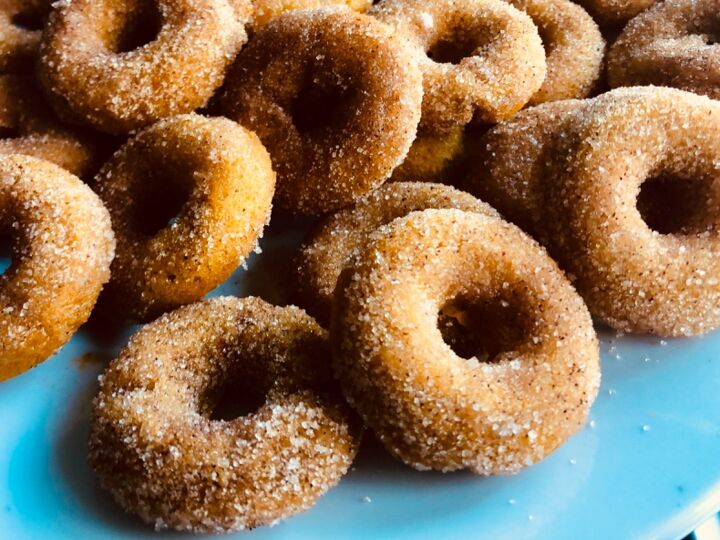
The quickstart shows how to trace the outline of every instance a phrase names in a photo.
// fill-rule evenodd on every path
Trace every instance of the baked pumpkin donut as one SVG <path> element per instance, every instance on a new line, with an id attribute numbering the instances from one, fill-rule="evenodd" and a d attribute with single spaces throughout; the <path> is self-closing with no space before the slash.
<path id="1" fill-rule="evenodd" d="M 362 248 L 369 235 L 382 225 L 386 224 L 413 211 L 431 208 L 454 208 L 497 217 L 497 213 L 490 207 L 466 193 L 445 185 L 422 182 L 393 182 L 382 186 L 351 207 L 340 211 L 328 217 L 311 231 L 300 249 L 295 261 L 295 268 L 293 300 L 323 323 L 329 322 L 333 294 L 338 277 L 355 252 Z"/>
<path id="2" fill-rule="evenodd" d="M 602 25 L 608 27 L 622 27 L 623 24 L 654 4 L 657 0 L 576 0 L 581 5 Z"/>
<path id="3" fill-rule="evenodd" d="M 552 452 L 583 425 L 598 390 L 600 377 L 598 344 L 587 308 L 546 252 L 517 228 L 501 220 L 477 213 L 443 209 L 411 213 L 377 230 L 351 265 L 343 271 L 336 289 L 331 329 L 335 370 L 347 398 L 393 456 L 416 468 L 448 471 L 465 468 L 483 475 L 515 473 Z M 447 345 L 438 323 L 443 313 L 453 315 L 476 344 L 460 354 Z"/>
<path id="4" fill-rule="evenodd" d="M 184 307 L 157 320 L 136 333 L 101 378 L 100 390 L 95 400 L 90 439 L 90 462 L 103 485 L 125 509 L 160 529 L 167 528 L 204 533 L 227 532 L 270 524 L 309 508 L 348 471 L 358 447 L 359 426 L 334 385 L 330 362 L 330 347 L 326 331 L 300 309 L 292 307 L 274 307 L 258 299 L 224 297 Z"/>
<path id="5" fill-rule="evenodd" d="M 279 15 L 287 11 L 300 10 L 308 10 L 328 6 L 344 6 L 359 12 L 364 12 L 372 6 L 373 0 L 252 0 L 253 7 L 252 26 L 253 30 L 257 30 Z"/>
<path id="6" fill-rule="evenodd" d="M 28 155 L 49 161 L 82 178 L 87 178 L 96 172 L 100 165 L 100 160 L 105 154 L 103 141 L 61 123 L 44 101 L 32 78 L 28 76 L 16 75 L 0 75 L 0 154 L 19 154 Z"/>
<path id="7" fill-rule="evenodd" d="M 0 275 L 0 381 L 16 376 L 48 358 L 60 347 L 65 344 L 88 318 L 104 283 L 109 279 L 115 244 L 107 211 L 91 190 L 76 177 L 51 163 L 28 156 L 9 155 L 0 157 L 0 238 L 9 237 L 12 248 L 12 262 L 10 267 Z"/>
<path id="8" fill-rule="evenodd" d="M 720 102 L 675 89 L 646 87 L 615 90 L 599 97 L 565 121 L 564 138 L 557 137 L 554 152 L 558 160 L 545 192 L 553 249 L 562 266 L 576 278 L 575 285 L 592 313 L 620 331 L 671 336 L 704 334 L 720 325 L 720 124 Z"/>
<path id="9" fill-rule="evenodd" d="M 563 100 L 548 103 L 522 110 L 514 118 L 496 125 L 483 136 L 468 146 L 465 171 L 460 187 L 487 202 L 499 211 L 505 219 L 509 220 L 540 241 L 546 244 L 545 234 L 547 215 L 544 197 L 544 185 L 549 174 L 546 170 L 554 166 L 554 156 L 550 153 L 554 137 L 562 132 L 563 122 L 567 116 L 589 102 L 580 100 Z"/>
<path id="10" fill-rule="evenodd" d="M 610 50 L 608 57 L 608 80 L 611 87 L 643 85 L 670 86 L 720 99 L 720 0 L 668 0 L 658 3 L 629 22 L 625 29 Z"/>
<path id="11" fill-rule="evenodd" d="M 110 212 L 118 244 L 117 255 L 112 268 L 112 277 L 100 304 L 107 312 L 143 321 L 181 305 L 194 302 L 227 279 L 254 247 L 270 215 L 275 178 L 267 152 L 254 134 L 225 118 L 207 118 L 192 114 L 163 120 L 141 132 L 122 147 L 97 175 L 95 188 Z"/>
<path id="12" fill-rule="evenodd" d="M 222 82 L 226 68 L 246 41 L 244 25 L 249 19 L 251 11 L 249 0 L 233 0 L 233 7 L 225 0 L 75 0 L 59 4 L 52 12 L 42 40 L 38 75 L 54 108 L 66 120 L 89 125 L 99 130 L 114 134 L 122 134 L 145 126 L 163 118 L 192 111 L 204 105 Z"/>
<path id="13" fill-rule="evenodd" d="M 380 185 L 403 160 L 415 136 L 422 97 L 421 75 L 407 44 L 374 18 L 340 8 L 323 8 L 318 10 L 286 12 L 266 25 L 242 52 L 228 76 L 219 104 L 223 114 L 255 131 L 269 150 L 278 178 L 276 205 L 290 213 L 310 215 L 334 211 L 351 203 Z"/>
<path id="14" fill-rule="evenodd" d="M 525 105 L 540 88 L 546 75 L 545 53 L 538 30 L 529 16 L 501 0 L 383 0 L 368 13 L 395 28 L 413 44 L 417 61 L 422 68 L 424 79 L 424 92 L 421 129 L 434 133 L 445 131 L 455 126 L 467 124 L 474 116 L 483 123 L 493 123 L 512 116 Z"/>
<path id="15" fill-rule="evenodd" d="M 0 62 L 0 73 L 31 71 L 35 62 L 41 38 L 41 28 L 43 20 L 49 11 L 51 0 L 0 0 Z"/>
<path id="16" fill-rule="evenodd" d="M 510 0 L 510 4 L 527 13 L 537 26 L 545 47 L 547 71 L 543 84 L 530 100 L 528 104 L 533 105 L 551 101 L 587 97 L 595 88 L 601 75 L 605 50 L 605 41 L 598 26 L 592 18 L 583 8 L 568 0 Z"/>

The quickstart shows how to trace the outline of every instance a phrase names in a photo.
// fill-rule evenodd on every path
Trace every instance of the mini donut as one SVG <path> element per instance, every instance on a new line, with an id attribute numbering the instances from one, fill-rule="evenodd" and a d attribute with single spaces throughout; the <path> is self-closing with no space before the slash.
<path id="1" fill-rule="evenodd" d="M 255 246 L 265 224 L 269 219 L 275 179 L 268 154 L 256 136 L 230 120 L 189 114 L 163 120 L 141 132 L 122 147 L 97 175 L 95 188 L 110 212 L 118 244 L 111 280 L 103 296 L 101 307 L 127 318 L 144 321 L 181 305 L 195 302 L 228 278 Z"/>
<path id="2" fill-rule="evenodd" d="M 460 184 L 462 188 L 490 204 L 500 212 L 504 218 L 512 222 L 543 243 L 546 215 L 544 196 L 544 185 L 547 175 L 546 169 L 553 166 L 553 156 L 548 153 L 555 135 L 562 132 L 562 125 L 565 118 L 587 102 L 579 100 L 565 100 L 547 103 L 521 111 L 512 119 L 498 124 L 472 145 L 468 145 L 466 173 Z"/>
<path id="3" fill-rule="evenodd" d="M 422 102 L 422 78 L 408 45 L 375 19 L 341 8 L 323 8 L 318 10 L 285 12 L 264 27 L 241 54 L 228 76 L 220 104 L 223 114 L 255 131 L 269 150 L 278 176 L 277 206 L 290 213 L 310 215 L 330 212 L 350 204 L 382 183 L 403 160 L 415 137 Z"/>
<path id="4" fill-rule="evenodd" d="M 148 125 L 162 118 L 192 111 L 205 105 L 222 82 L 226 69 L 246 40 L 244 25 L 249 19 L 251 10 L 250 0 L 233 0 L 233 7 L 225 0 L 75 0 L 60 3 L 52 12 L 42 38 L 38 75 L 51 103 L 60 116 L 66 120 L 87 125 L 112 134 L 122 134 Z"/>
<path id="5" fill-rule="evenodd" d="M 377 230 L 352 264 L 342 273 L 336 289 L 331 328 L 335 372 L 350 403 L 393 455 L 417 469 L 455 470 L 464 468 L 483 475 L 513 473 L 546 457 L 582 426 L 598 390 L 600 377 L 598 344 L 587 308 L 547 253 L 516 227 L 501 220 L 474 212 L 443 209 L 411 213 Z M 458 355 L 445 341 L 438 322 L 442 313 L 451 312 L 476 340 L 475 348 Z"/>
<path id="6" fill-rule="evenodd" d="M 287 11 L 298 10 L 307 10 L 314 9 L 326 6 L 344 6 L 359 12 L 364 12 L 370 8 L 373 4 L 372 0 L 252 0 L 253 7 L 252 26 L 253 30 L 257 30 L 279 15 Z"/>
<path id="7" fill-rule="evenodd" d="M 537 26 L 545 47 L 547 71 L 542 87 L 529 100 L 530 105 L 559 100 L 587 97 L 596 87 L 602 70 L 605 50 L 605 41 L 598 26 L 592 18 L 583 8 L 568 0 L 510 0 L 510 4 L 527 13 Z"/>
<path id="8" fill-rule="evenodd" d="M 578 4 L 584 7 L 596 21 L 605 27 L 621 27 L 627 21 L 631 19 L 649 7 L 656 3 L 656 0 L 576 0 Z"/>
<path id="9" fill-rule="evenodd" d="M 497 213 L 492 208 L 466 193 L 445 185 L 422 182 L 393 182 L 382 186 L 350 208 L 344 209 L 328 217 L 308 234 L 295 259 L 293 300 L 323 323 L 329 322 L 333 294 L 338 277 L 354 253 L 361 249 L 370 234 L 379 227 L 413 211 L 431 208 L 454 208 L 497 217 Z"/>
<path id="10" fill-rule="evenodd" d="M 629 22 L 625 29 L 610 50 L 608 57 L 608 80 L 611 87 L 646 85 L 671 86 L 720 100 L 720 0 L 668 0 L 658 3 Z"/>
<path id="11" fill-rule="evenodd" d="M 390 182 L 407 181 L 448 182 L 453 175 L 459 157 L 463 154 L 465 138 L 463 126 L 457 126 L 446 132 L 436 133 L 418 133 L 404 161 L 393 171 Z"/>
<path id="12" fill-rule="evenodd" d="M 50 0 L 0 0 L 0 62 L 0 73 L 31 71 L 36 59 L 41 37 L 41 22 L 50 10 Z"/>
<path id="13" fill-rule="evenodd" d="M 424 93 L 421 129 L 436 132 L 446 131 L 454 126 L 467 124 L 474 117 L 483 123 L 493 123 L 511 117 L 526 104 L 540 88 L 546 75 L 545 51 L 537 28 L 529 16 L 501 0 L 384 0 L 368 12 L 396 29 L 412 43 L 424 77 Z"/>
<path id="14" fill-rule="evenodd" d="M 23 155 L 8 155 L 0 157 L 0 237 L 9 236 L 12 247 L 12 262 L 10 267 L 0 275 L 0 381 L 16 376 L 46 359 L 67 342 L 82 324 L 88 319 L 104 283 L 108 282 L 115 244 L 108 213 L 94 193 L 75 176 L 49 162 Z"/>
<path id="15" fill-rule="evenodd" d="M 270 524 L 311 507 L 317 499 L 337 483 L 351 465 L 358 447 L 359 425 L 338 392 L 332 377 L 328 335 L 312 318 L 296 307 L 273 307 L 260 299 L 222 297 L 187 306 L 166 315 L 138 331 L 105 372 L 94 404 L 89 460 L 101 483 L 125 509 L 159 529 L 169 528 L 200 533 L 228 532 Z M 218 409 L 238 410 L 240 405 L 254 409 L 245 414 L 217 415 Z"/>
<path id="16" fill-rule="evenodd" d="M 556 137 L 553 153 L 558 161 L 546 188 L 547 223 L 550 228 L 553 251 L 563 267 L 577 278 L 574 283 L 592 313 L 623 332 L 650 333 L 662 336 L 687 336 L 705 333 L 720 325 L 720 108 L 720 102 L 675 89 L 647 87 L 616 90 L 599 97 L 566 119 L 563 138 Z"/>
<path id="17" fill-rule="evenodd" d="M 82 178 L 88 177 L 95 173 L 100 165 L 100 160 L 104 155 L 100 142 L 96 135 L 92 141 L 90 136 L 62 124 L 46 104 L 31 77 L 18 75 L 0 75 L 0 154 L 20 154 L 32 156 L 49 161 Z"/>

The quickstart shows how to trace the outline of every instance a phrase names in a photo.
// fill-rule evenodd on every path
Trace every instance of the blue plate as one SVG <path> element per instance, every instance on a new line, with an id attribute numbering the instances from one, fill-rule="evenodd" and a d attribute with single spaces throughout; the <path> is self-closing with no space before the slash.
<path id="1" fill-rule="evenodd" d="M 312 509 L 277 526 L 229 537 L 247 539 L 383 539 L 494 538 L 582 539 L 679 538 L 720 508 L 720 332 L 694 339 L 661 341 L 653 338 L 621 337 L 602 330 L 603 385 L 591 414 L 591 422 L 551 457 L 513 477 L 480 478 L 465 473 L 445 474 L 416 472 L 391 459 L 368 439 L 351 473 Z M 156 538 L 153 529 L 124 514 L 107 494 L 99 489 L 85 460 L 91 398 L 96 392 L 98 374 L 127 339 L 130 329 L 109 337 L 84 329 L 54 357 L 35 369 L 0 386 L 0 539 Z M 251 257 L 249 270 L 239 272 L 213 294 L 259 295 L 273 302 L 282 303 L 288 261 L 302 232 L 288 233 L 286 224 L 269 232 L 262 243 L 264 254 Z M 165 533 L 162 538 L 189 538 L 181 534 Z"/>

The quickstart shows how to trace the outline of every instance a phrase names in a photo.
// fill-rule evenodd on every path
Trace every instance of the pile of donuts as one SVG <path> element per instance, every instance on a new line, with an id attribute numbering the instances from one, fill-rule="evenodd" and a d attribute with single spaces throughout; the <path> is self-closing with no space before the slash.
<path id="1" fill-rule="evenodd" d="M 144 323 L 101 377 L 92 419 L 89 460 L 101 483 L 125 509 L 158 528 L 222 533 L 274 523 L 310 507 L 348 472 L 366 429 L 395 457 L 418 470 L 469 470 L 480 475 L 513 474 L 549 455 L 584 425 L 600 383 L 599 347 L 592 319 L 623 333 L 696 336 L 720 327 L 720 100 L 720 0 L 381 0 L 82 0 L 0 0 L 0 244 L 10 245 L 11 265 L 0 274 L 0 381 L 19 375 L 54 354 L 90 319 L 115 324 Z M 257 247 L 272 214 L 287 230 L 309 221 L 312 229 L 287 267 L 288 307 L 274 306 L 258 298 L 204 297 L 233 274 Z"/>

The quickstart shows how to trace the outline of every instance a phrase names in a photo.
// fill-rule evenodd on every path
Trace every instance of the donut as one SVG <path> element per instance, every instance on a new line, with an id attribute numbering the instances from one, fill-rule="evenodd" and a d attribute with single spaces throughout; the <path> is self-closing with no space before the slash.
<path id="1" fill-rule="evenodd" d="M 256 136 L 230 120 L 189 114 L 163 120 L 144 130 L 125 144 L 103 167 L 96 177 L 95 189 L 109 210 L 117 239 L 117 255 L 112 267 L 112 278 L 103 295 L 100 306 L 108 314 L 118 314 L 123 318 L 144 321 L 184 304 L 195 302 L 228 278 L 255 246 L 265 224 L 269 219 L 275 179 L 268 154 Z"/>
<path id="2" fill-rule="evenodd" d="M 598 26 L 592 18 L 583 8 L 568 0 L 510 0 L 510 4 L 527 13 L 537 26 L 545 48 L 547 71 L 543 84 L 529 101 L 530 106 L 546 102 L 587 97 L 595 88 L 601 75 L 605 50 L 605 41 Z"/>
<path id="3" fill-rule="evenodd" d="M 108 213 L 93 192 L 75 176 L 49 162 L 24 155 L 9 155 L 0 157 L 0 239 L 10 239 L 12 265 L 0 275 L 0 382 L 16 376 L 45 360 L 68 341 L 77 330 L 89 317 L 104 283 L 108 282 L 115 244 Z"/>
<path id="4" fill-rule="evenodd" d="M 299 308 L 272 306 L 259 299 L 222 297 L 183 307 L 138 330 L 101 378 L 100 390 L 94 401 L 89 460 L 102 484 L 124 508 L 159 529 L 169 528 L 200 533 L 229 532 L 273 523 L 309 508 L 348 471 L 357 450 L 359 425 L 336 389 L 332 376 L 329 339 L 325 330 Z"/>
<path id="5" fill-rule="evenodd" d="M 544 185 L 548 174 L 545 169 L 553 166 L 553 156 L 549 154 L 553 139 L 562 129 L 564 119 L 572 112 L 584 105 L 584 100 L 563 100 L 548 103 L 522 110 L 512 119 L 496 125 L 483 136 L 467 148 L 467 164 L 460 187 L 495 207 L 504 218 L 512 222 L 543 243 L 546 215 L 544 196 Z"/>
<path id="6" fill-rule="evenodd" d="M 351 207 L 340 211 L 326 218 L 308 234 L 295 259 L 292 300 L 305 309 L 322 323 L 329 322 L 334 289 L 339 275 L 354 253 L 362 248 L 370 234 L 379 227 L 413 211 L 431 208 L 454 208 L 498 217 L 492 208 L 464 192 L 445 185 L 422 182 L 393 182 L 382 186 Z"/>
<path id="7" fill-rule="evenodd" d="M 582 6 L 604 27 L 622 27 L 623 24 L 654 4 L 657 0 L 575 0 Z"/>
<path id="8" fill-rule="evenodd" d="M 599 97 L 566 119 L 563 137 L 556 137 L 553 152 L 557 160 L 546 188 L 547 219 L 553 251 L 562 266 L 576 278 L 574 284 L 593 314 L 622 332 L 649 333 L 664 336 L 687 336 L 705 333 L 720 325 L 720 189 L 720 103 L 705 97 L 669 88 L 642 87 L 616 90 Z"/>
<path id="9" fill-rule="evenodd" d="M 0 73 L 31 71 L 36 58 L 41 36 L 41 25 L 50 8 L 50 0 L 1 0 L 0 5 L 0 50 Z"/>
<path id="10" fill-rule="evenodd" d="M 392 173 L 390 181 L 395 182 L 409 181 L 448 182 L 454 175 L 458 159 L 463 154 L 465 139 L 464 126 L 457 126 L 448 131 L 439 133 L 418 133 L 404 160 Z"/>
<path id="11" fill-rule="evenodd" d="M 359 12 L 363 12 L 370 8 L 373 4 L 372 0 L 252 0 L 253 7 L 252 26 L 253 30 L 256 30 L 267 24 L 270 20 L 287 11 L 298 10 L 307 10 L 314 9 L 326 6 L 345 6 Z"/>
<path id="12" fill-rule="evenodd" d="M 103 137 L 92 137 L 62 124 L 46 104 L 31 77 L 19 75 L 0 75 L 0 154 L 19 154 L 28 155 L 49 161 L 82 178 L 91 177 L 100 166 L 100 160 L 104 155 Z"/>
<path id="13" fill-rule="evenodd" d="M 372 8 L 369 13 L 395 28 L 413 44 L 416 57 L 423 71 L 424 96 L 420 129 L 436 132 L 446 131 L 454 126 L 467 124 L 474 117 L 483 123 L 493 123 L 511 117 L 526 104 L 540 88 L 546 75 L 545 53 L 538 30 L 529 16 L 501 0 L 385 0 Z"/>
<path id="14" fill-rule="evenodd" d="M 611 49 L 608 56 L 608 81 L 611 87 L 646 85 L 669 86 L 704 95 L 720 100 L 720 0 L 668 0 L 660 2 L 630 21 Z"/>
<path id="15" fill-rule="evenodd" d="M 546 252 L 513 225 L 487 215 L 451 209 L 417 211 L 378 229 L 341 275 L 336 289 L 331 328 L 335 371 L 347 399 L 391 454 L 414 468 L 446 471 L 467 469 L 477 474 L 511 474 L 546 457 L 582 426 L 598 390 L 600 377 L 598 344 L 587 307 Z M 441 314 L 452 314 L 474 341 L 474 347 L 459 352 L 447 344 L 438 324 Z"/>
<path id="16" fill-rule="evenodd" d="M 190 112 L 204 105 L 222 82 L 226 68 L 246 41 L 244 25 L 249 19 L 251 11 L 249 0 L 233 0 L 233 7 L 225 0 L 75 0 L 61 3 L 52 11 L 42 37 L 38 75 L 52 105 L 61 117 L 71 122 L 85 124 L 112 134 L 123 134 L 146 126 L 166 117 Z"/>
<path id="17" fill-rule="evenodd" d="M 228 76 L 220 102 L 220 112 L 256 132 L 270 152 L 278 178 L 276 205 L 284 211 L 298 215 L 315 215 L 333 211 L 348 205 L 380 185 L 403 160 L 415 137 L 422 102 L 422 77 L 408 45 L 375 19 L 343 8 L 323 8 L 318 10 L 285 12 L 261 29 L 239 56 Z"/>

